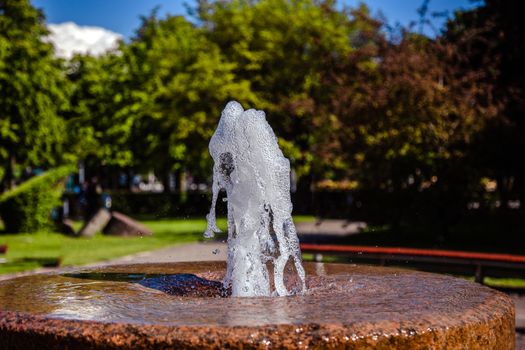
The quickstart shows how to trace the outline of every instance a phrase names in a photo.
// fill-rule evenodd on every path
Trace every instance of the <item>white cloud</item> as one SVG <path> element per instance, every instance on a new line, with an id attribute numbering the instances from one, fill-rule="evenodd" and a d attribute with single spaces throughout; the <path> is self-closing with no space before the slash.
<path id="1" fill-rule="evenodd" d="M 54 45 L 56 56 L 68 59 L 72 57 L 75 53 L 86 54 L 97 56 L 102 54 L 110 50 L 118 47 L 118 41 L 123 38 L 121 35 L 100 27 L 84 26 L 80 26 L 72 22 L 67 22 L 59 24 L 49 24 L 48 27 L 50 34 L 47 39 Z"/>

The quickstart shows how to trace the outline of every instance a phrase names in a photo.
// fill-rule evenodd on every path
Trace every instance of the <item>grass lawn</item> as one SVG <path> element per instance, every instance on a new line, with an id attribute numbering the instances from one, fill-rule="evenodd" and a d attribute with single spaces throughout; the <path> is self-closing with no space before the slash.
<path id="1" fill-rule="evenodd" d="M 154 234 L 150 236 L 128 238 L 124 237 L 115 237 L 98 234 L 91 238 L 71 238 L 58 233 L 8 234 L 0 235 L 0 244 L 8 244 L 8 250 L 5 256 L 6 262 L 0 264 L 0 273 L 7 273 L 36 268 L 57 259 L 61 259 L 61 266 L 80 265 L 140 252 L 180 243 L 194 242 L 202 239 L 202 234 L 207 226 L 204 219 L 160 219 L 153 221 L 142 221 L 146 226 L 152 230 Z M 221 219 L 217 221 L 220 227 L 225 227 L 225 220 Z"/>
<path id="2" fill-rule="evenodd" d="M 202 219 L 159 219 L 140 221 L 153 231 L 153 236 L 127 238 L 106 236 L 99 234 L 90 239 L 86 238 L 71 238 L 58 233 L 8 234 L 0 234 L 0 245 L 7 244 L 8 248 L 7 254 L 0 257 L 6 260 L 2 263 L 0 259 L 0 274 L 10 273 L 37 268 L 52 263 L 58 259 L 61 259 L 61 266 L 81 265 L 109 259 L 144 251 L 152 250 L 171 245 L 193 242 L 203 240 L 203 233 L 206 227 L 206 221 Z M 227 221 L 223 218 L 218 218 L 218 226 L 225 231 Z M 300 216 L 293 218 L 297 222 L 313 220 L 313 217 Z"/>
<path id="3" fill-rule="evenodd" d="M 525 289 L 525 279 L 511 278 L 497 278 L 485 277 L 484 282 L 487 285 L 493 287 L 509 288 L 520 289 Z"/>

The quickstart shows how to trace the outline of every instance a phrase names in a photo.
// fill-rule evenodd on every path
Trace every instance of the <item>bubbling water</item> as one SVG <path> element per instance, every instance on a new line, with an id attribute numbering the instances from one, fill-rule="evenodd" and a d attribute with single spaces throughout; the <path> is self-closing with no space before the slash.
<path id="1" fill-rule="evenodd" d="M 230 101 L 222 112 L 218 126 L 210 141 L 209 150 L 214 161 L 213 174 L 213 194 L 211 208 L 207 218 L 208 226 L 204 237 L 213 237 L 214 233 L 220 232 L 216 224 L 215 207 L 220 189 L 226 190 L 228 215 L 228 252 L 227 271 L 224 281 L 224 287 L 232 289 L 232 296 L 284 296 L 305 291 L 305 274 L 302 264 L 298 238 L 292 218 L 292 205 L 290 195 L 290 163 L 283 155 L 278 145 L 276 136 L 267 121 L 263 111 L 253 109 L 245 110 L 238 102 Z M 299 280 L 299 290 L 291 292 L 284 285 L 284 270 L 289 260 L 293 261 Z M 273 264 L 273 292 L 268 271 L 268 264 Z"/>

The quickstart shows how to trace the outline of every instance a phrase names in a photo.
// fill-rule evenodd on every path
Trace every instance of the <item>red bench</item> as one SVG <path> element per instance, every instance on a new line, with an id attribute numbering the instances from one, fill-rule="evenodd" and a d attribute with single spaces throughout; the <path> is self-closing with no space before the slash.
<path id="1" fill-rule="evenodd" d="M 381 265 L 390 265 L 414 267 L 422 270 L 436 272 L 444 272 L 469 275 L 474 275 L 476 282 L 482 283 L 485 276 L 496 277 L 525 278 L 525 256 L 516 255 L 472 252 L 392 247 L 380 247 L 336 245 L 301 244 L 301 252 L 314 254 L 314 261 L 322 261 L 323 255 L 335 255 L 347 257 L 351 262 L 373 263 Z"/>
<path id="2" fill-rule="evenodd" d="M 7 250 L 7 245 L 0 245 L 0 254 L 5 254 Z"/>

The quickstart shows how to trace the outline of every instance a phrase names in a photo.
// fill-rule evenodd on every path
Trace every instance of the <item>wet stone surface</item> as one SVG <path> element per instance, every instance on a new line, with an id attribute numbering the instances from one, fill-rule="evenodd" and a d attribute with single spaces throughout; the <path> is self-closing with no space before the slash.
<path id="1" fill-rule="evenodd" d="M 412 349 L 514 349 L 514 305 L 506 295 L 476 284 L 447 276 L 387 268 L 349 265 L 306 263 L 308 293 L 289 297 L 231 298 L 220 282 L 225 272 L 225 262 L 112 266 L 93 270 L 81 270 L 66 274 L 28 276 L 0 282 L 0 349 L 27 349 L 98 348 L 102 349 L 193 348 L 249 347 L 258 348 L 283 347 L 289 348 Z M 289 279 L 288 287 L 292 289 L 296 281 Z"/>

